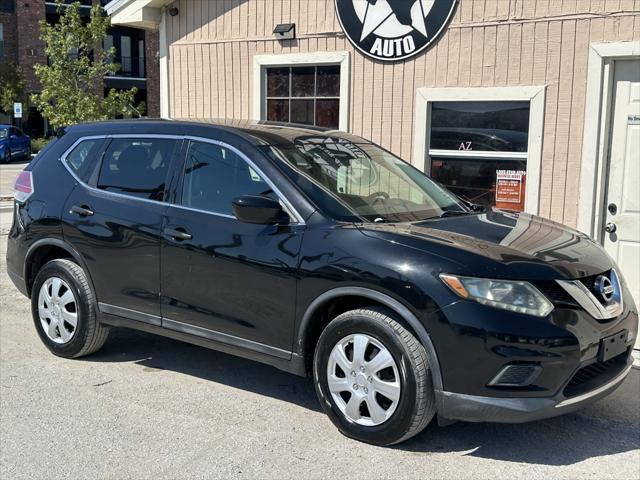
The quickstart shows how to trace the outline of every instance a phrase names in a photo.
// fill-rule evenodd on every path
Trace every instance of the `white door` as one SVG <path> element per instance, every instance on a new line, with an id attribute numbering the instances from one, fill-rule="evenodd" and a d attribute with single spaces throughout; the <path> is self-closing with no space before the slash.
<path id="1" fill-rule="evenodd" d="M 640 60 L 615 61 L 611 141 L 608 185 L 605 208 L 605 223 L 604 246 L 618 264 L 634 297 L 636 305 L 640 305 Z"/>

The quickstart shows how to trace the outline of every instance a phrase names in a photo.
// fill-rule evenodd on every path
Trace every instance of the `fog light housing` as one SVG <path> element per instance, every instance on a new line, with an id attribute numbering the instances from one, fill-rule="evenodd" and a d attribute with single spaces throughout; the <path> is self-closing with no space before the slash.
<path id="1" fill-rule="evenodd" d="M 530 385 L 535 380 L 542 370 L 542 367 L 538 365 L 526 364 L 510 364 L 502 368 L 498 373 L 488 384 L 488 386 L 497 387 L 524 387 Z"/>

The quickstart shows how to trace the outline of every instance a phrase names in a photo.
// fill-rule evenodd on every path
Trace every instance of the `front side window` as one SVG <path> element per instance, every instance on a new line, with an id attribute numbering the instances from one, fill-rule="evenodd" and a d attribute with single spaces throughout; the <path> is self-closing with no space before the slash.
<path id="1" fill-rule="evenodd" d="M 182 206 L 225 215 L 233 215 L 232 204 L 233 199 L 243 195 L 273 195 L 269 186 L 239 155 L 224 147 L 214 144 L 199 142 L 192 142 L 189 148 L 184 171 L 182 193 Z"/>
<path id="2" fill-rule="evenodd" d="M 324 65 L 322 66 L 276 67 L 266 69 L 266 119 L 270 121 L 304 124 L 337 129 L 339 124 L 340 96 L 340 65 Z"/>
<path id="3" fill-rule="evenodd" d="M 3 139 L 8 137 L 9 135 L 9 129 L 7 128 L 0 128 L 0 139 Z"/>
<path id="4" fill-rule="evenodd" d="M 334 218 L 345 221 L 414 221 L 449 215 L 469 213 L 467 207 L 456 197 L 430 180 L 422 173 L 390 153 L 372 144 L 356 144 L 341 138 L 311 137 L 298 138 L 293 145 L 260 147 L 274 160 L 285 160 L 285 171 L 318 207 Z"/>
<path id="5" fill-rule="evenodd" d="M 98 179 L 97 187 L 107 191 L 124 194 L 140 198 L 160 201 L 164 199 L 165 186 L 171 160 L 177 147 L 178 142 L 172 139 L 156 138 L 141 139 L 127 138 L 117 138 L 112 140 L 105 152 Z"/>
<path id="6" fill-rule="evenodd" d="M 96 165 L 100 148 L 103 142 L 103 139 L 90 139 L 82 141 L 75 146 L 72 151 L 67 154 L 64 160 L 66 164 L 82 181 L 87 182 Z"/>
<path id="7" fill-rule="evenodd" d="M 474 203 L 522 211 L 524 207 L 529 130 L 530 105 L 528 101 L 447 101 L 432 103 L 429 152 L 431 177 L 444 185 L 458 195 Z"/>

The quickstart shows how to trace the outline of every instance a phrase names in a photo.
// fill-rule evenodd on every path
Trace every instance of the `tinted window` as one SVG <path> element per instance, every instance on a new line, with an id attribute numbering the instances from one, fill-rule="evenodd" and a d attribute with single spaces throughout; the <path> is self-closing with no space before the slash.
<path id="1" fill-rule="evenodd" d="M 488 101 L 478 102 L 465 101 L 461 102 L 437 102 L 433 103 L 431 115 L 431 143 L 430 148 L 435 149 L 455 150 L 527 152 L 529 124 L 529 102 L 507 101 Z"/>
<path id="2" fill-rule="evenodd" d="M 67 165 L 76 175 L 78 177 L 85 182 L 87 183 L 95 167 L 103 140 L 101 139 L 90 139 L 82 141 L 66 156 L 65 161 Z"/>
<path id="3" fill-rule="evenodd" d="M 206 143 L 193 142 L 190 146 L 187 156 L 185 167 L 182 194 L 182 204 L 187 207 L 228 215 L 233 215 L 232 206 L 232 200 L 238 196 L 251 194 L 255 195 L 271 193 L 270 188 L 252 168 L 240 157 L 230 150 L 220 146 Z"/>
<path id="4" fill-rule="evenodd" d="M 98 188 L 113 192 L 121 193 L 141 198 L 163 201 L 164 196 L 165 184 L 170 162 L 177 145 L 176 140 L 166 139 L 127 139 L 113 139 L 106 150 L 100 171 L 98 182 Z"/>

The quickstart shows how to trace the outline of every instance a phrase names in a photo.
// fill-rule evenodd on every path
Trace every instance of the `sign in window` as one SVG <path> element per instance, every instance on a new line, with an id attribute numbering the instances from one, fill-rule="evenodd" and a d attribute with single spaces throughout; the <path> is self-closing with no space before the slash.
<path id="1" fill-rule="evenodd" d="M 444 185 L 462 198 L 478 204 L 522 211 L 524 206 L 529 133 L 530 105 L 528 101 L 448 101 L 431 103 L 431 116 L 429 153 L 431 177 Z"/>

